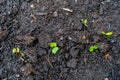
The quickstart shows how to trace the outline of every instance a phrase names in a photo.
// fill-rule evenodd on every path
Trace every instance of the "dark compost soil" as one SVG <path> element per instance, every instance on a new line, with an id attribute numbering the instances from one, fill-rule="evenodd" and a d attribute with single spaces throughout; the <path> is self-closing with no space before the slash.
<path id="1" fill-rule="evenodd" d="M 120 0 L 0 0 L 0 80 L 120 80 Z M 53 55 L 51 54 L 51 50 L 48 44 L 52 41 L 56 41 L 60 49 L 57 54 Z M 19 54 L 13 54 L 11 50 L 15 47 L 19 47 L 21 52 L 25 53 L 25 57 L 21 58 Z M 95 44 L 99 44 L 99 49 L 90 54 L 89 47 Z M 114 35 L 110 36 L 101 35 L 101 31 L 112 31 Z M 83 26 L 80 19 L 88 19 L 88 26 Z M 64 10 L 63 8 L 68 8 L 74 11 L 73 12 Z M 104 55 L 109 54 L 107 58 Z"/>

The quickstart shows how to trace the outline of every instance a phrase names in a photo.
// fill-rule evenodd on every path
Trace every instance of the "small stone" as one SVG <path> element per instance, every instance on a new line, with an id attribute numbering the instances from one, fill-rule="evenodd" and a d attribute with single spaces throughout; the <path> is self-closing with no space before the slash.
<path id="1" fill-rule="evenodd" d="M 57 11 L 56 10 L 53 14 L 54 17 L 57 17 L 58 15 Z"/>
<path id="2" fill-rule="evenodd" d="M 77 56 L 79 52 L 79 50 L 74 48 L 73 46 L 70 50 L 70 55 L 73 57 L 77 57 Z"/>
<path id="3" fill-rule="evenodd" d="M 32 4 L 29 6 L 33 9 L 34 8 L 34 4 Z"/>
<path id="4" fill-rule="evenodd" d="M 72 40 L 72 37 L 68 36 L 68 39 L 71 40 Z"/>
<path id="5" fill-rule="evenodd" d="M 16 74 L 16 77 L 20 77 L 20 75 L 18 74 Z"/>
<path id="6" fill-rule="evenodd" d="M 76 3 L 79 1 L 75 0 L 75 4 Z"/>
<path id="7" fill-rule="evenodd" d="M 72 68 L 76 68 L 77 64 L 77 59 L 73 59 L 75 58 L 71 59 L 71 60 L 67 62 L 67 67 Z"/>
<path id="8" fill-rule="evenodd" d="M 65 56 L 66 60 L 67 59 L 69 58 L 69 54 L 66 53 Z"/>
<path id="9" fill-rule="evenodd" d="M 5 79 L 1 79 L 4 80 L 9 80 L 7 78 L 3 78 Z"/>
<path id="10" fill-rule="evenodd" d="M 110 80 L 108 78 L 104 78 L 104 80 Z"/>
<path id="11" fill-rule="evenodd" d="M 62 36 L 61 35 L 60 40 L 63 40 L 65 38 Z"/>
<path id="12" fill-rule="evenodd" d="M 101 14 L 103 14 L 103 7 L 104 6 L 100 5 L 99 12 Z"/>

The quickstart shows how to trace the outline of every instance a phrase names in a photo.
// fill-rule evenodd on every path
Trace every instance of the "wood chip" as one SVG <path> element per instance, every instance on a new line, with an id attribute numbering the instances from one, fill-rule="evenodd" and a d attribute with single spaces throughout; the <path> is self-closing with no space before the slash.
<path id="1" fill-rule="evenodd" d="M 105 57 L 107 60 L 110 56 L 110 54 L 108 52 L 106 55 L 105 53 Z"/>
<path id="2" fill-rule="evenodd" d="M 20 77 L 20 74 L 16 74 L 16 77 Z"/>
<path id="3" fill-rule="evenodd" d="M 85 34 L 84 36 L 83 34 L 82 39 L 84 39 L 85 41 L 86 38 Z"/>
<path id="4" fill-rule="evenodd" d="M 64 8 L 62 9 L 69 12 L 73 12 L 73 10 L 68 8 Z"/>
<path id="5" fill-rule="evenodd" d="M 75 4 L 76 3 L 79 1 L 75 0 Z"/>

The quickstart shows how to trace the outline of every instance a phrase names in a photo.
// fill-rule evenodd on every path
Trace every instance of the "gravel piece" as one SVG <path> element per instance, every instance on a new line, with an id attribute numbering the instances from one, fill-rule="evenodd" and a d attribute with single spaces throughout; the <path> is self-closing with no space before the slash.
<path id="1" fill-rule="evenodd" d="M 71 60 L 67 62 L 67 67 L 72 68 L 76 68 L 77 63 L 77 59 L 72 58 Z"/>
<path id="2" fill-rule="evenodd" d="M 73 57 L 77 57 L 77 56 L 79 52 L 79 50 L 74 48 L 73 46 L 70 50 L 70 55 Z"/>

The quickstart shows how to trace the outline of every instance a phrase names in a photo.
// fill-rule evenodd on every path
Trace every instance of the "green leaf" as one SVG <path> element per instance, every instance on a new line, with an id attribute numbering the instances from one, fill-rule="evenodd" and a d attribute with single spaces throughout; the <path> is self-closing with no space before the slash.
<path id="1" fill-rule="evenodd" d="M 17 49 L 16 51 L 16 48 L 13 48 L 12 51 L 12 53 L 16 53 Z"/>
<path id="2" fill-rule="evenodd" d="M 93 52 L 94 51 L 94 47 L 92 45 L 91 47 L 90 45 L 89 52 Z"/>
<path id="3" fill-rule="evenodd" d="M 52 50 L 52 54 L 56 54 L 58 52 L 59 48 L 60 47 L 54 47 Z"/>
<path id="4" fill-rule="evenodd" d="M 50 48 L 53 48 L 57 46 L 57 43 L 55 42 L 50 42 L 49 44 Z"/>
<path id="5" fill-rule="evenodd" d="M 101 34 L 108 36 L 110 36 L 114 33 L 112 32 L 106 32 L 102 31 Z"/>
<path id="6" fill-rule="evenodd" d="M 94 45 L 94 49 L 98 49 L 98 45 Z"/>
<path id="7" fill-rule="evenodd" d="M 105 35 L 106 34 L 103 30 L 101 33 L 101 34 Z"/>
<path id="8" fill-rule="evenodd" d="M 112 32 L 106 32 L 107 37 L 108 36 L 110 36 L 114 33 Z"/>
<path id="9" fill-rule="evenodd" d="M 20 53 L 20 48 L 16 48 L 16 53 Z"/>
<path id="10" fill-rule="evenodd" d="M 89 47 L 89 52 L 94 52 L 94 50 L 98 49 L 98 45 L 93 45 Z"/>
<path id="11" fill-rule="evenodd" d="M 86 26 L 88 22 L 88 20 L 86 19 L 82 19 L 82 24 Z"/>

